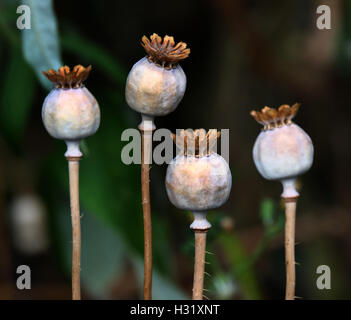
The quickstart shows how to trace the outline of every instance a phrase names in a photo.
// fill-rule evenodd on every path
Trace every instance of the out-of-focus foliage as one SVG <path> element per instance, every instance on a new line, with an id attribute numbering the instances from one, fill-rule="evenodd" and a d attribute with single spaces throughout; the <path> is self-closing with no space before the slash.
<path id="1" fill-rule="evenodd" d="M 113 80 L 117 84 L 118 84 L 122 87 L 124 87 L 127 74 L 125 68 L 119 64 L 118 59 L 114 59 L 105 49 L 101 47 L 97 44 L 87 40 L 80 36 L 72 32 L 68 31 L 64 33 L 61 40 L 63 48 L 65 51 L 76 54 L 80 58 L 93 63 L 95 67 L 99 68 L 104 71 L 104 74 Z"/>
<path id="2" fill-rule="evenodd" d="M 62 65 L 60 54 L 56 18 L 53 11 L 51 0 L 23 0 L 22 3 L 30 8 L 31 12 L 31 29 L 26 29 L 22 30 L 22 50 L 24 56 L 33 69 L 41 83 L 47 88 L 51 88 L 51 84 L 47 78 L 40 71 L 51 69 L 56 69 Z"/>
<path id="3" fill-rule="evenodd" d="M 230 267 L 223 268 L 216 260 L 219 258 L 214 255 L 208 255 L 208 258 L 211 263 L 211 271 L 218 276 L 213 283 L 213 288 L 219 297 L 224 297 L 229 289 L 233 290 L 232 295 L 238 294 L 246 299 L 261 299 L 260 289 L 254 269 L 255 264 L 269 244 L 272 239 L 283 230 L 284 224 L 284 217 L 282 214 L 276 215 L 273 201 L 267 198 L 262 200 L 260 213 L 264 229 L 264 234 L 258 245 L 253 252 L 249 255 L 246 251 L 241 242 L 235 234 L 231 232 L 225 232 L 218 230 L 219 235 L 217 237 L 219 248 L 226 257 L 227 263 Z M 224 278 L 230 282 L 224 288 L 222 284 Z M 218 246 L 211 246 L 212 253 L 218 251 Z"/>
<path id="4" fill-rule="evenodd" d="M 108 294 L 111 290 L 115 279 L 127 268 L 132 265 L 135 271 L 140 293 L 142 293 L 143 285 L 143 262 L 140 255 L 132 254 L 134 248 L 129 248 L 117 231 L 104 224 L 95 217 L 83 209 L 82 212 L 82 265 L 81 278 L 85 289 L 96 298 L 104 299 L 108 298 Z M 55 221 L 58 227 L 62 249 L 65 271 L 69 274 L 71 267 L 71 227 L 70 220 L 66 218 L 69 207 L 65 206 L 61 208 L 61 213 L 57 214 L 59 221 Z M 161 300 L 166 299 L 185 299 L 188 297 L 173 285 L 174 284 L 163 276 L 157 271 L 153 271 L 153 298 Z"/>
<path id="5" fill-rule="evenodd" d="M 86 85 L 99 102 L 102 116 L 101 126 L 96 134 L 82 143 L 83 157 L 80 173 L 80 191 L 82 214 L 82 277 L 83 291 L 88 297 L 105 298 L 113 296 L 111 290 L 131 287 L 135 281 L 140 292 L 142 285 L 143 232 L 140 187 L 140 169 L 138 165 L 125 166 L 119 157 L 124 144 L 120 138 L 124 129 L 138 126 L 138 116 L 125 104 L 124 89 L 128 69 L 145 54 L 139 44 L 142 35 L 156 33 L 174 35 L 176 40 L 187 42 L 193 53 L 182 65 L 188 79 L 186 95 L 175 112 L 164 118 L 157 118 L 155 125 L 172 129 L 185 127 L 230 128 L 230 164 L 233 175 L 233 189 L 228 204 L 220 210 L 234 222 L 230 229 L 222 227 L 223 214 L 214 211 L 209 218 L 213 226 L 208 235 L 208 249 L 206 270 L 205 295 L 210 298 L 233 299 L 251 299 L 284 297 L 283 209 L 278 206 L 280 190 L 279 182 L 264 181 L 258 174 L 251 159 L 252 146 L 260 128 L 249 116 L 250 109 L 302 101 L 302 108 L 296 120 L 311 136 L 316 148 L 316 159 L 311 171 L 302 178 L 303 188 L 298 205 L 297 226 L 297 241 L 304 244 L 296 246 L 297 272 L 297 294 L 309 298 L 350 297 L 350 291 L 345 288 L 349 253 L 350 213 L 349 152 L 350 122 L 348 102 L 351 59 L 350 2 L 327 0 L 332 9 L 332 30 L 318 31 L 315 26 L 316 2 L 296 1 L 260 1 L 228 0 L 197 3 L 181 0 L 165 16 L 165 1 L 156 0 L 152 14 L 144 15 L 150 4 L 146 2 L 111 2 L 108 6 L 101 1 L 0 0 L 0 209 L 5 208 L 8 201 L 29 190 L 40 195 L 48 208 L 53 246 L 49 252 L 54 258 L 50 269 L 60 269 L 69 288 L 71 244 L 67 164 L 64 156 L 65 144 L 50 137 L 41 124 L 41 105 L 51 86 L 41 74 L 42 70 L 65 64 L 72 66 L 76 64 L 92 65 L 93 69 Z M 154 297 L 180 299 L 190 296 L 191 290 L 194 247 L 193 233 L 188 229 L 193 217 L 170 206 L 164 190 L 164 166 L 153 165 L 151 171 L 151 185 L 154 261 Z M 315 288 L 315 267 L 320 264 L 328 264 L 338 272 L 335 280 L 336 290 L 321 292 Z M 16 28 L 16 9 L 22 2 L 32 8 L 32 29 L 21 31 Z"/>
<path id="6" fill-rule="evenodd" d="M 28 116 L 33 102 L 33 98 L 35 87 L 35 78 L 33 73 L 25 62 L 20 52 L 14 48 L 11 50 L 11 57 L 3 75 L 3 85 L 0 89 L 1 112 L 0 117 L 1 126 L 4 134 L 13 142 L 20 142 L 24 132 L 24 128 L 28 120 Z M 16 90 L 12 90 L 14 85 L 16 86 Z"/>

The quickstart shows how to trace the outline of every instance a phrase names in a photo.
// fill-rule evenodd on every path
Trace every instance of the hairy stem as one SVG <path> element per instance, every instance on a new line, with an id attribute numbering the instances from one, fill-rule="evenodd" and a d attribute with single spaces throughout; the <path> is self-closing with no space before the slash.
<path id="1" fill-rule="evenodd" d="M 285 300 L 295 300 L 295 283 L 296 279 L 295 270 L 295 229 L 296 207 L 296 199 L 290 200 L 285 199 L 285 213 L 286 217 L 285 228 L 285 250 L 286 272 L 286 295 Z"/>
<path id="2" fill-rule="evenodd" d="M 80 278 L 81 250 L 81 234 L 80 217 L 79 194 L 79 158 L 74 159 L 68 159 L 69 171 L 70 198 L 71 213 L 72 227 L 72 236 L 73 240 L 72 249 L 72 300 L 80 300 L 81 298 Z"/>
<path id="3" fill-rule="evenodd" d="M 195 234 L 195 253 L 194 272 L 193 287 L 192 300 L 202 300 L 203 298 L 204 275 L 205 265 L 206 240 L 207 230 L 194 230 Z"/>

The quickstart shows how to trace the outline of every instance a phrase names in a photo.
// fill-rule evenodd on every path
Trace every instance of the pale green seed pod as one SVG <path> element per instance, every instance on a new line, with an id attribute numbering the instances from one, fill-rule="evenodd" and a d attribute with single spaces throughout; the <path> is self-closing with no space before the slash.
<path id="1" fill-rule="evenodd" d="M 190 49 L 186 49 L 186 44 L 182 42 L 175 44 L 173 37 L 165 36 L 163 39 L 156 34 L 152 34 L 151 41 L 146 37 L 142 37 L 143 45 L 148 55 L 137 62 L 132 68 L 127 78 L 125 94 L 127 103 L 133 110 L 149 116 L 163 116 L 168 114 L 176 109 L 184 95 L 186 87 L 186 77 L 184 71 L 177 62 L 184 59 L 190 54 Z"/>
<path id="2" fill-rule="evenodd" d="M 215 153 L 208 156 L 200 157 L 190 157 L 182 155 L 177 156 L 168 166 L 166 177 L 166 187 L 168 196 L 172 204 L 181 209 L 193 211 L 206 211 L 220 207 L 226 202 L 229 196 L 231 188 L 231 175 L 229 167 L 224 158 Z"/>
<path id="3" fill-rule="evenodd" d="M 230 194 L 232 181 L 231 173 L 228 165 L 225 159 L 216 153 L 210 151 L 207 152 L 198 147 L 201 145 L 201 135 L 200 130 L 195 130 L 194 135 L 195 149 L 189 148 L 190 140 L 188 135 L 186 141 L 186 149 L 184 153 L 177 156 L 168 166 L 166 177 L 166 187 L 168 196 L 172 204 L 178 208 L 197 212 L 206 211 L 220 207 L 228 200 Z M 211 130 L 204 138 L 208 140 L 211 134 L 218 135 Z"/>
<path id="4" fill-rule="evenodd" d="M 98 129 L 100 122 L 100 112 L 98 103 L 94 97 L 87 88 L 83 87 L 70 89 L 53 89 L 45 99 L 42 109 L 42 117 L 44 125 L 49 134 L 55 138 L 63 140 L 81 140 L 94 134 Z"/>
<path id="5" fill-rule="evenodd" d="M 100 110 L 97 101 L 87 88 L 83 85 L 83 81 L 88 77 L 91 67 L 85 68 L 79 65 L 71 71 L 68 66 L 61 67 L 58 71 L 50 70 L 47 72 L 43 72 L 46 77 L 55 84 L 55 88 L 51 91 L 44 101 L 42 109 L 42 118 L 45 128 L 52 137 L 66 141 L 69 150 L 64 154 L 68 157 L 79 157 L 82 155 L 79 149 L 79 144 L 81 140 L 92 135 L 98 130 L 100 123 Z"/>
<path id="6" fill-rule="evenodd" d="M 168 70 L 151 62 L 145 57 L 136 63 L 131 70 L 128 76 L 126 86 L 126 100 L 129 106 L 136 111 L 151 116 L 161 116 L 169 114 L 176 109 L 184 95 L 186 87 L 186 77 L 184 71 L 179 65 L 177 67 Z"/>
<path id="7" fill-rule="evenodd" d="M 265 179 L 272 180 L 279 180 L 291 177 L 296 177 L 308 171 L 312 165 L 313 159 L 313 145 L 309 136 L 296 124 L 292 124 L 278 128 L 261 132 L 256 140 L 253 151 L 253 156 L 255 164 L 258 170 Z"/>
<path id="8" fill-rule="evenodd" d="M 251 114 L 258 122 L 264 125 L 264 128 L 257 138 L 253 150 L 253 158 L 257 169 L 264 178 L 270 180 L 279 180 L 283 182 L 284 190 L 283 197 L 295 197 L 299 195 L 293 187 L 295 179 L 310 169 L 312 165 L 313 161 L 314 148 L 311 139 L 305 131 L 293 122 L 291 120 L 298 111 L 299 105 L 296 104 L 290 108 L 288 105 L 283 105 L 277 110 L 266 107 L 260 112 L 253 111 Z"/>

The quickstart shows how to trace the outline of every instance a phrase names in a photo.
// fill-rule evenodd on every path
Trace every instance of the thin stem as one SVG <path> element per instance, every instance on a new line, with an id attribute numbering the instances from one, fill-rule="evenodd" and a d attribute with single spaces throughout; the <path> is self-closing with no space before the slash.
<path id="1" fill-rule="evenodd" d="M 202 300 L 203 298 L 204 275 L 205 265 L 206 240 L 207 230 L 194 230 L 195 234 L 195 255 L 194 270 L 193 289 L 192 300 Z"/>
<path id="2" fill-rule="evenodd" d="M 295 283 L 296 279 L 295 270 L 295 227 L 296 209 L 296 205 L 297 199 L 285 199 L 285 213 L 286 217 L 285 228 L 285 249 L 286 271 L 286 295 L 285 300 L 295 300 Z"/>
<path id="3" fill-rule="evenodd" d="M 80 275 L 81 251 L 81 234 L 80 217 L 79 194 L 79 158 L 73 159 L 75 158 L 69 159 L 68 157 L 69 173 L 70 195 L 71 216 L 72 224 L 72 236 L 73 240 L 72 251 L 72 300 L 81 300 Z"/>
<path id="4" fill-rule="evenodd" d="M 149 183 L 150 183 L 149 173 L 150 169 L 150 162 L 152 146 L 152 132 L 154 129 L 153 119 L 146 116 L 142 115 L 142 121 L 139 127 L 142 134 L 142 148 L 141 171 L 141 180 L 142 202 L 143 213 L 144 233 L 144 287 L 143 294 L 144 300 L 152 300 L 152 229 L 151 216 L 150 193 Z"/>

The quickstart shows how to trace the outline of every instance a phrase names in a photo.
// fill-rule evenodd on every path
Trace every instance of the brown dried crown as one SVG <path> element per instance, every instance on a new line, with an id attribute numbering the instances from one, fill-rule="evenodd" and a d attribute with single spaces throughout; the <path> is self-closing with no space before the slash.
<path id="1" fill-rule="evenodd" d="M 292 122 L 292 120 L 298 112 L 300 105 L 299 103 L 295 103 L 293 106 L 285 105 L 281 105 L 278 109 L 270 108 L 266 106 L 260 111 L 250 111 L 251 116 L 253 116 L 256 121 L 264 126 L 263 130 L 271 130 L 275 128 L 281 127 L 284 125 L 290 125 Z"/>
<path id="2" fill-rule="evenodd" d="M 58 71 L 51 69 L 47 71 L 41 71 L 50 81 L 54 83 L 56 88 L 62 88 L 66 89 L 75 88 L 79 88 L 83 86 L 83 83 L 87 78 L 91 70 L 91 65 L 86 68 L 81 65 L 76 65 L 71 72 L 70 68 L 67 66 L 63 66 L 58 69 Z"/>
<path id="3" fill-rule="evenodd" d="M 159 66 L 163 67 L 167 69 L 171 69 L 176 67 L 179 61 L 186 59 L 190 55 L 190 50 L 184 42 L 180 42 L 176 44 L 173 37 L 166 35 L 163 39 L 155 33 L 150 36 L 150 40 L 145 36 L 142 37 L 142 45 L 147 53 L 149 61 L 154 63 Z"/>
<path id="4" fill-rule="evenodd" d="M 211 129 L 206 133 L 206 129 L 198 129 L 194 130 L 190 129 L 185 130 L 183 129 L 175 134 L 172 133 L 172 137 L 176 145 L 180 152 L 186 156 L 194 156 L 199 157 L 208 156 L 212 153 L 215 153 L 214 147 L 216 146 L 217 140 L 220 136 L 220 132 L 215 129 Z"/>

